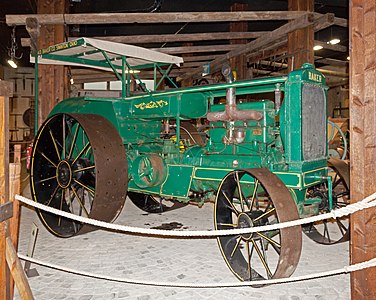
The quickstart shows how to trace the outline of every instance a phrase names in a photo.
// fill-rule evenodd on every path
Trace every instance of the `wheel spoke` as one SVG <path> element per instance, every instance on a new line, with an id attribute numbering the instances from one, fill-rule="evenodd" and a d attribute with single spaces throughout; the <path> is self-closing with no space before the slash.
<path id="1" fill-rule="evenodd" d="M 78 195 L 76 191 L 73 186 L 71 187 L 76 199 L 77 199 L 78 202 L 80 206 L 83 210 L 88 218 L 89 218 L 89 214 L 85 207 L 84 206 L 83 202 L 82 201 Z M 81 216 L 81 213 L 80 214 Z"/>
<path id="2" fill-rule="evenodd" d="M 50 206 L 51 201 L 53 200 L 59 188 L 59 186 L 57 186 L 51 196 L 47 203 L 47 204 L 44 205 L 49 206 Z"/>
<path id="3" fill-rule="evenodd" d="M 71 159 L 73 153 L 73 149 L 74 149 L 76 145 L 77 135 L 78 137 L 78 132 L 80 127 L 78 123 L 77 124 L 77 125 L 74 136 L 73 137 L 71 145 L 68 156 L 68 159 Z"/>
<path id="4" fill-rule="evenodd" d="M 95 167 L 95 165 L 91 165 L 93 166 L 90 166 L 82 168 L 75 170 L 74 171 L 75 173 L 84 171 L 92 169 L 96 168 Z"/>
<path id="5" fill-rule="evenodd" d="M 281 246 L 278 242 L 274 240 L 259 232 L 255 232 L 257 235 L 269 242 L 269 243 L 274 245 L 280 249 L 281 247 Z"/>
<path id="6" fill-rule="evenodd" d="M 58 149 L 56 142 L 56 141 L 50 128 L 49 131 L 52 141 L 53 142 L 56 153 L 58 159 L 60 160 L 61 157 L 59 156 L 61 156 Z"/>
<path id="7" fill-rule="evenodd" d="M 336 222 L 340 231 L 343 237 L 346 233 L 347 229 L 345 225 L 338 219 L 336 219 Z"/>
<path id="8" fill-rule="evenodd" d="M 241 211 L 244 212 L 244 208 L 243 197 L 241 188 L 240 183 L 238 172 L 239 171 L 235 171 L 236 182 L 237 184 L 239 196 L 240 202 Z"/>
<path id="9" fill-rule="evenodd" d="M 254 240 L 253 239 L 251 240 L 254 247 L 258 256 L 264 267 L 268 275 L 268 278 L 271 278 L 272 276 L 272 274 L 267 264 L 265 259 L 262 254 L 261 251 Z"/>
<path id="10" fill-rule="evenodd" d="M 63 121 L 62 128 L 63 132 L 62 141 L 63 148 L 62 159 L 65 159 L 66 157 L 66 129 L 65 114 L 63 114 L 62 117 L 62 123 Z"/>
<path id="11" fill-rule="evenodd" d="M 254 205 L 255 199 L 257 196 L 257 190 L 259 182 L 260 181 L 256 179 L 255 183 L 254 188 L 253 194 L 251 200 L 250 209 L 251 211 Z"/>
<path id="12" fill-rule="evenodd" d="M 42 152 L 39 152 L 48 162 L 56 168 L 57 168 L 57 165 L 49 158 Z"/>
<path id="13" fill-rule="evenodd" d="M 267 267 L 268 265 L 266 253 L 264 242 L 263 238 L 262 240 L 261 238 L 260 243 L 262 252 L 266 265 Z M 269 280 L 272 276 L 269 266 L 268 269 L 269 271 L 267 272 L 268 276 L 268 278 Z"/>
<path id="14" fill-rule="evenodd" d="M 91 148 L 91 146 L 89 142 L 88 141 L 84 147 L 77 156 L 72 163 L 73 166 L 75 162 L 80 158 L 87 148 Z"/>
<path id="15" fill-rule="evenodd" d="M 333 189 L 334 189 L 342 182 L 343 184 L 343 180 L 341 178 L 337 179 L 339 180 L 333 181 L 332 188 Z"/>
<path id="16" fill-rule="evenodd" d="M 229 200 L 229 199 L 223 190 L 221 190 L 222 193 L 226 199 L 228 203 L 232 209 L 233 212 L 238 216 L 240 214 L 233 204 L 232 201 Z"/>
<path id="17" fill-rule="evenodd" d="M 247 260 L 248 270 L 249 280 L 251 280 L 252 279 L 251 274 L 252 274 L 251 271 L 251 254 L 249 245 L 249 241 L 246 241 L 246 246 Z M 253 248 L 253 245 L 252 246 Z"/>
<path id="18" fill-rule="evenodd" d="M 238 236 L 237 241 L 232 251 L 230 256 L 233 257 L 233 256 L 238 248 L 242 239 L 240 236 Z"/>
<path id="19" fill-rule="evenodd" d="M 275 209 L 274 207 L 268 211 L 265 212 L 261 215 L 255 218 L 253 221 L 256 222 L 261 219 L 265 217 L 276 210 Z"/>
<path id="20" fill-rule="evenodd" d="M 62 189 L 62 192 L 60 204 L 60 211 L 63 211 L 63 201 L 65 201 L 65 189 Z M 58 226 L 61 226 L 61 218 L 62 218 L 59 214 L 58 222 Z"/>
<path id="21" fill-rule="evenodd" d="M 74 182 L 75 182 L 87 190 L 91 193 L 92 193 L 93 197 L 95 194 L 95 190 L 94 190 L 87 186 L 75 179 L 74 178 Z"/>
<path id="22" fill-rule="evenodd" d="M 329 233 L 327 220 L 323 220 L 324 229 L 324 233 L 323 234 L 324 238 L 327 237 L 328 241 L 331 242 L 330 235 Z"/>
<path id="23" fill-rule="evenodd" d="M 71 210 L 71 213 L 74 214 L 75 214 L 74 209 L 72 202 L 72 198 L 75 196 L 71 196 L 69 192 L 70 190 L 68 187 L 68 198 Z M 77 226 L 75 221 L 72 221 L 74 232 L 77 233 Z"/>
<path id="24" fill-rule="evenodd" d="M 218 225 L 222 226 L 231 227 L 235 227 L 233 228 L 237 227 L 237 224 L 233 224 L 223 223 L 218 223 Z"/>
<path id="25" fill-rule="evenodd" d="M 57 175 L 54 176 L 40 180 L 34 183 L 39 184 L 50 180 L 58 178 L 55 176 Z"/>

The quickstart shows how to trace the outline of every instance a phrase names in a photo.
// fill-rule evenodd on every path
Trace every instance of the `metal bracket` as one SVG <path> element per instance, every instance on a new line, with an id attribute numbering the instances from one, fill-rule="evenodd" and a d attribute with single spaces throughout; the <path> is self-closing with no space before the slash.
<path id="1" fill-rule="evenodd" d="M 33 222 L 29 241 L 28 245 L 27 256 L 29 257 L 33 257 L 34 252 L 36 244 L 36 242 L 39 230 L 37 226 Z M 24 270 L 28 278 L 32 277 L 39 276 L 39 274 L 37 270 L 35 268 L 33 269 L 30 268 L 32 262 L 26 261 L 24 266 Z"/>
<path id="2" fill-rule="evenodd" d="M 13 217 L 13 202 L 7 202 L 7 203 L 0 205 L 0 222 L 2 222 Z"/>

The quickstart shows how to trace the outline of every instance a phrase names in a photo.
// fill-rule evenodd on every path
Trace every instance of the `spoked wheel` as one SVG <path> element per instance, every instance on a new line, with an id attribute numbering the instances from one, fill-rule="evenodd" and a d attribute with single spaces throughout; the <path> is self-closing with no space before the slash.
<path id="1" fill-rule="evenodd" d="M 307 236 L 316 242 L 322 244 L 334 244 L 348 241 L 350 237 L 349 224 L 349 216 L 344 216 L 344 217 L 333 219 L 328 219 L 309 224 L 303 227 L 303 231 Z M 350 204 L 350 194 L 349 165 L 344 161 L 339 159 L 331 158 L 328 163 L 329 168 L 329 174 L 332 178 L 332 186 L 333 208 L 334 209 L 342 208 Z M 322 201 L 319 207 L 320 213 L 325 213 L 329 212 L 328 197 L 328 192 L 326 184 L 313 188 L 307 192 L 310 197 L 318 197 L 322 199 Z"/>
<path id="2" fill-rule="evenodd" d="M 128 196 L 133 203 L 140 209 L 146 212 L 151 213 L 161 213 L 185 206 L 186 205 L 188 204 L 185 203 L 175 202 L 170 206 L 163 204 L 160 200 L 155 197 L 151 195 L 140 193 L 132 192 L 128 192 Z"/>
<path id="3" fill-rule="evenodd" d="M 127 161 L 123 144 L 119 135 L 111 123 L 102 116 L 77 114 L 58 114 L 49 118 L 40 129 L 34 145 L 31 166 L 31 188 L 34 201 L 67 212 L 81 216 L 109 222 L 113 221 L 121 211 L 125 201 L 128 181 L 127 170 Z M 39 217 L 48 230 L 59 237 L 69 237 L 77 234 L 94 230 L 94 227 L 87 225 L 41 210 L 37 210 Z"/>
<path id="4" fill-rule="evenodd" d="M 299 219 L 296 205 L 290 193 L 281 180 L 267 169 L 245 169 L 233 171 L 226 175 L 219 187 L 215 203 L 215 229 L 220 230 L 254 227 Z M 217 238 L 221 252 L 230 270 L 242 281 L 289 277 L 295 270 L 300 257 L 302 244 L 301 227 L 295 226 L 277 230 L 239 235 L 230 235 Z"/>

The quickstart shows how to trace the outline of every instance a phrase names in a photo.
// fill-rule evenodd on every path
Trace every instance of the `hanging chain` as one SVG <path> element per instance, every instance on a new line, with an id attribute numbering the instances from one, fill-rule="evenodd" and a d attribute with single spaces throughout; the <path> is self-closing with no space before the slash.
<path id="1" fill-rule="evenodd" d="M 16 55 L 16 51 L 18 48 L 18 47 L 16 39 L 16 26 L 14 26 L 12 30 L 11 39 L 10 47 L 8 49 L 8 54 L 12 60 L 13 58 L 17 59 L 21 59 L 23 55 L 23 53 L 22 53 L 18 56 Z"/>

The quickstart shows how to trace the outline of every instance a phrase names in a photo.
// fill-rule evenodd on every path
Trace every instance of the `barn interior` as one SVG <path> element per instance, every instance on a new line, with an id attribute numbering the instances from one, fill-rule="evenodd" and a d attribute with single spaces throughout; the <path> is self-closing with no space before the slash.
<path id="1" fill-rule="evenodd" d="M 262 85 L 275 78 L 287 78 L 291 72 L 298 71 L 308 63 L 318 72 L 311 81 L 321 82 L 322 74 L 326 100 L 325 141 L 327 145 L 326 158 L 342 161 L 336 165 L 328 162 L 328 168 L 337 172 L 325 189 L 336 188 L 337 175 L 340 179 L 341 191 L 333 197 L 320 195 L 330 210 L 337 208 L 337 198 L 347 197 L 345 206 L 361 200 L 374 192 L 375 176 L 370 173 L 375 163 L 374 143 L 375 80 L 373 72 L 376 57 L 373 52 L 376 29 L 365 24 L 376 24 L 376 7 L 368 0 L 350 1 L 340 0 L 249 0 L 198 1 L 148 0 L 144 1 L 32 0 L 13 1 L 3 0 L 0 4 L 0 97 L 5 104 L 1 106 L 3 113 L 0 177 L 4 182 L 2 194 L 25 192 L 35 200 L 39 191 L 33 187 L 32 171 L 28 170 L 28 164 L 37 157 L 36 142 L 42 139 L 43 122 L 53 117 L 54 108 L 65 99 L 77 97 L 123 99 L 131 95 L 138 95 L 141 90 L 147 94 L 197 89 L 201 86 L 227 86 L 227 93 L 217 92 L 210 105 L 229 104 L 229 84 L 253 81 Z M 63 47 L 69 48 L 82 38 L 137 46 L 183 59 L 183 63 L 170 65 L 165 73 L 154 64 L 147 68 L 138 70 L 128 78 L 111 69 L 90 68 L 77 64 L 54 65 L 40 63 L 36 69 L 35 59 Z M 339 254 L 354 263 L 373 258 L 375 234 L 371 209 L 348 218 L 344 227 L 340 221 L 334 222 L 342 234 L 335 242 L 324 233 L 318 237 L 305 227 L 304 231 L 309 238 L 321 244 L 335 244 L 351 240 L 351 246 L 339 248 Z M 13 273 L 8 270 L 5 262 L 0 280 L 7 288 L 0 292 L 0 298 L 31 299 L 36 290 L 41 299 L 71 295 L 72 299 L 107 299 L 111 293 L 85 291 L 82 295 L 64 287 L 51 293 L 43 291 L 43 284 L 25 277 L 20 267 Z M 329 291 L 324 289 L 306 297 L 372 299 L 373 294 L 376 298 L 375 280 L 365 280 L 364 276 L 375 279 L 375 267 L 335 281 L 341 288 Z M 19 235 L 19 202 L 13 210 L 13 224 L 5 222 L 7 212 L 2 213 L 3 234 L 6 238 L 9 234 L 5 227 L 10 227 L 15 248 L 19 236 L 21 250 L 33 240 L 28 233 L 33 220 L 28 214 L 21 223 L 21 230 Z M 196 142 L 197 136 L 203 136 L 199 128 L 212 126 L 205 116 L 184 124 L 189 140 Z M 234 98 L 243 105 L 264 100 L 268 92 L 276 100 L 278 91 L 265 89 L 263 93 Z M 131 288 L 126 288 L 129 299 L 164 299 L 167 294 L 159 290 L 153 295 L 152 289 L 140 295 Z M 230 255 L 219 240 L 220 249 L 230 270 L 241 280 L 249 280 L 230 263 L 236 247 Z M 204 196 L 203 192 L 191 193 L 190 198 L 206 198 L 196 203 L 200 208 L 205 201 L 217 204 L 219 195 Z M 169 175 L 162 175 L 167 176 L 156 183 L 151 178 L 146 184 L 142 181 L 138 188 L 144 191 L 153 185 L 162 187 Z M 117 156 L 122 156 L 110 145 L 111 133 L 107 137 L 97 137 L 112 150 L 104 150 L 101 157 L 108 151 Z M 242 131 L 235 132 L 236 136 L 221 139 L 236 148 L 236 138 L 244 140 Z M 180 126 L 177 121 L 163 120 L 163 134 L 170 134 L 168 127 Z M 296 297 L 301 297 L 324 284 L 324 280 L 318 284 L 308 285 Z M 313 100 L 309 111 L 302 108 L 302 114 L 320 113 L 319 104 Z M 177 141 L 180 154 L 190 147 L 179 145 L 180 133 L 167 138 Z M 238 228 L 253 227 L 252 221 L 245 221 L 238 217 Z M 296 296 L 270 288 L 273 297 Z M 205 294 L 187 292 L 186 299 L 203 298 Z M 18 184 L 11 178 L 10 187 L 6 188 L 9 175 L 17 171 Z M 233 79 L 223 76 L 225 63 L 229 65 Z M 141 225 L 165 224 L 162 217 Z M 60 232 L 50 228 L 41 213 L 41 222 L 47 224 L 47 230 L 58 236 Z M 150 162 L 138 162 L 139 166 L 148 163 L 160 165 L 154 155 Z M 84 60 L 91 52 L 72 53 Z M 78 236 L 75 246 L 85 243 L 84 235 Z M 275 275 L 267 274 L 265 279 L 288 277 L 288 275 Z M 113 298 L 124 297 L 116 285 Z M 56 173 L 59 185 L 65 187 L 65 179 Z M 322 181 L 330 175 L 322 173 L 314 173 Z M 245 247 L 249 247 L 249 236 L 242 236 Z M 227 291 L 218 298 L 228 299 L 232 293 Z M 173 219 L 166 217 L 174 231 L 176 225 Z M 182 293 L 172 294 L 171 299 L 181 299 Z M 308 212 L 311 206 L 304 211 L 304 217 L 317 214 Z M 261 299 L 269 299 L 270 294 L 261 292 Z M 233 159 L 231 168 L 238 168 L 238 161 Z M 210 136 L 206 133 L 202 146 L 209 147 L 205 142 Z M 315 120 L 310 126 L 321 131 Z M 0 243 L 0 253 L 6 249 L 7 245 Z M 208 299 L 214 299 L 217 292 L 209 293 Z M 311 177 L 305 170 L 301 180 Z M 132 164 L 137 160 L 136 155 L 128 159 Z M 178 219 L 179 215 L 173 203 L 174 216 Z M 8 198 L 2 197 L 0 203 L 6 205 Z M 151 215 L 151 211 L 143 205 L 142 210 Z M 276 126 L 285 121 L 278 116 Z M 72 187 L 73 198 L 80 198 Z M 202 229 L 194 224 L 186 228 Z M 54 142 L 50 149 L 61 147 Z M 215 229 L 223 229 L 215 221 Z M 185 206 L 176 200 L 178 208 Z M 320 205 L 315 210 L 325 212 Z M 250 258 L 247 266 L 251 274 Z M 12 276 L 17 285 L 13 289 Z M 135 191 L 130 183 L 130 194 Z M 119 175 L 118 181 L 127 181 Z M 241 296 L 249 297 L 254 291 Z M 282 94 L 287 93 L 287 83 Z M 14 255 L 14 265 L 19 259 Z M 75 224 L 72 230 L 76 233 L 77 229 Z M 273 172 L 283 172 L 277 168 Z"/>

